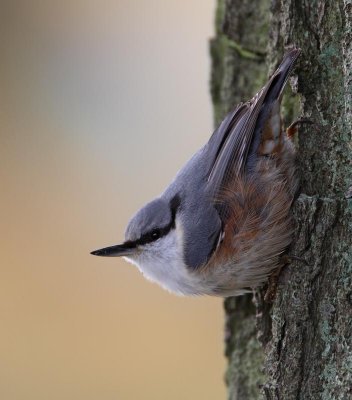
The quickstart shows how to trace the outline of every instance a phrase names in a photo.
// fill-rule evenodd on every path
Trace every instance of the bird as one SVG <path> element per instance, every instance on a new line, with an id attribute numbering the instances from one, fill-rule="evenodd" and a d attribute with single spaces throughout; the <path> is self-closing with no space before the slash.
<path id="1" fill-rule="evenodd" d="M 295 162 L 295 149 L 292 139 L 295 128 L 285 131 L 280 111 L 283 90 L 301 50 L 295 47 L 285 54 L 279 66 L 265 85 L 251 100 L 239 104 L 228 113 L 205 145 L 198 150 L 176 175 L 174 179 L 161 195 L 147 204 L 134 215 L 128 224 L 123 243 L 92 251 L 93 256 L 120 257 L 137 266 L 146 278 L 173 293 L 186 296 L 205 295 L 225 297 L 240 295 L 261 287 L 267 283 L 269 278 L 282 267 L 282 258 L 292 241 L 293 225 L 290 210 L 297 193 L 299 183 Z"/>

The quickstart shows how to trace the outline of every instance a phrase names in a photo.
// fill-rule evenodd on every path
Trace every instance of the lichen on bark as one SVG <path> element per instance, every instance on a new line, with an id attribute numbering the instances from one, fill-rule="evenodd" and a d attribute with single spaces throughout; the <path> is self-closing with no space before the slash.
<path id="1" fill-rule="evenodd" d="M 216 124 L 237 102 L 249 99 L 259 89 L 282 56 L 286 47 L 295 46 L 303 50 L 295 70 L 295 96 L 289 93 L 283 101 L 284 118 L 288 122 L 299 116 L 311 119 L 316 124 L 303 126 L 299 131 L 298 150 L 298 166 L 301 178 L 301 193 L 292 210 L 296 226 L 291 254 L 304 259 L 306 263 L 296 261 L 282 271 L 275 300 L 271 307 L 264 303 L 262 291 L 257 292 L 254 300 L 249 296 L 225 300 L 226 324 L 226 352 L 229 362 L 226 378 L 230 399 L 352 399 L 352 304 L 351 201 L 344 196 L 351 184 L 352 78 L 351 74 L 352 58 L 352 4 L 351 0 L 297 2 L 278 0 L 219 0 L 217 19 L 216 38 L 211 41 L 212 67 L 212 94 Z"/>

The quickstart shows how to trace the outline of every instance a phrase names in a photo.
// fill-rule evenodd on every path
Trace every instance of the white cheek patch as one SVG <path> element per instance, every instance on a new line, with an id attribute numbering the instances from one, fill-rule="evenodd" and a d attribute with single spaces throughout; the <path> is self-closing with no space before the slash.
<path id="1" fill-rule="evenodd" d="M 182 241 L 179 240 L 182 233 L 179 229 L 173 229 L 164 237 L 156 241 L 143 246 L 140 252 L 134 256 L 124 257 L 125 260 L 135 265 L 147 279 L 160 285 L 165 289 L 179 295 L 193 295 L 199 293 L 199 286 L 198 279 L 192 274 L 188 270 L 183 261 Z"/>

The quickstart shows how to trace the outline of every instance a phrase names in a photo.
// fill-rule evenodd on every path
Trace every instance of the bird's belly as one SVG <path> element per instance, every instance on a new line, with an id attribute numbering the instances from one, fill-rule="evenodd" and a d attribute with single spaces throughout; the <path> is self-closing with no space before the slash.
<path id="1" fill-rule="evenodd" d="M 204 269 L 204 273 L 207 277 L 209 287 L 213 285 L 213 294 L 224 296 L 236 295 L 251 288 L 255 288 L 263 285 L 271 273 L 275 271 L 280 265 L 280 257 L 291 243 L 293 228 L 290 210 L 297 183 L 294 173 L 294 167 L 290 163 L 290 159 L 287 155 L 287 161 L 280 163 L 272 159 L 264 158 L 256 165 L 260 172 L 260 182 L 257 174 L 255 179 L 247 176 L 237 177 L 233 184 L 233 189 L 228 189 L 225 194 L 229 207 L 229 214 L 227 222 L 224 228 L 224 236 L 222 241 Z"/>

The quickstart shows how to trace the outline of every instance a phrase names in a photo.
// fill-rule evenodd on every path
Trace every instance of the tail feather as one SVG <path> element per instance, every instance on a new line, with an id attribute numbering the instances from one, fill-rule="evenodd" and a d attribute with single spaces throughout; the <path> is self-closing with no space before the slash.
<path id="1" fill-rule="evenodd" d="M 301 51 L 300 49 L 293 49 L 285 55 L 283 60 L 273 75 L 272 79 L 268 83 L 267 91 L 256 122 L 251 145 L 249 148 L 248 157 L 246 167 L 250 169 L 254 166 L 255 160 L 259 151 L 260 155 L 267 155 L 276 148 L 282 131 L 281 125 L 280 106 L 282 94 L 284 88 L 295 62 Z"/>

